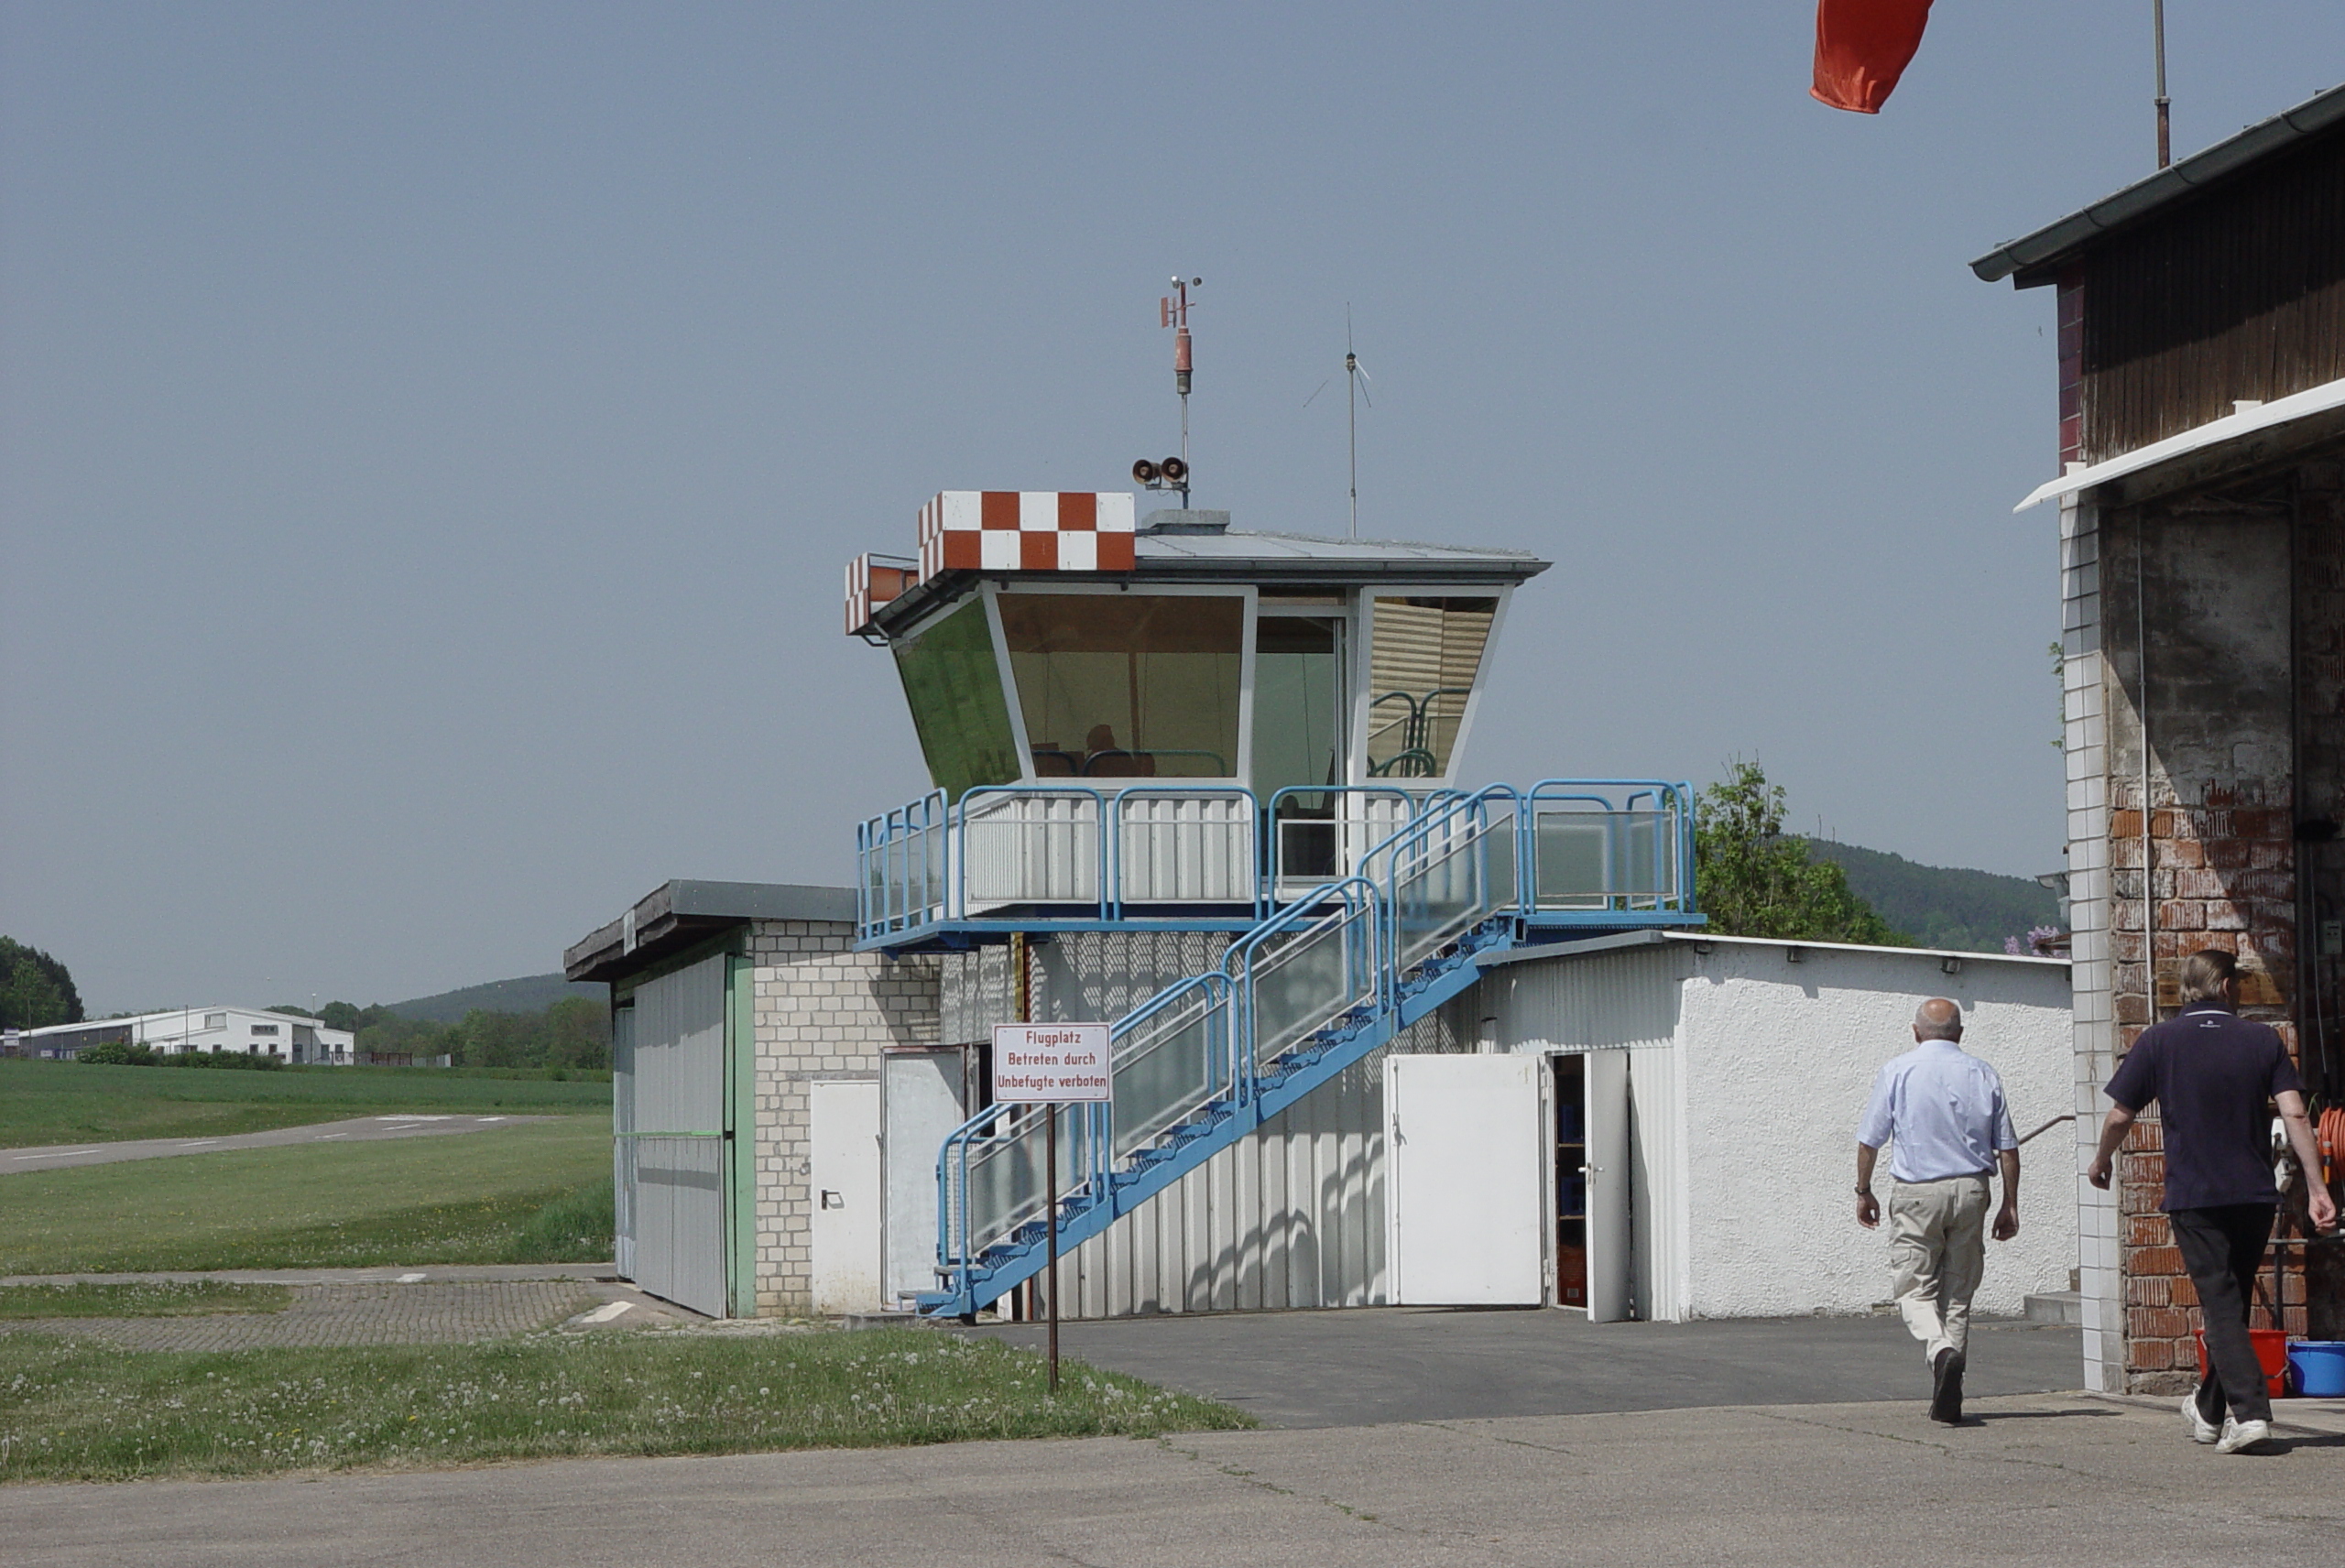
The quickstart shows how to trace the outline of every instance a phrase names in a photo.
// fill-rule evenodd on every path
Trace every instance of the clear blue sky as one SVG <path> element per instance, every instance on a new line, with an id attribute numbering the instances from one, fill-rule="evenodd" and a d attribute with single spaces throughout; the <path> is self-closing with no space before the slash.
<path id="1" fill-rule="evenodd" d="M 1832 113 L 1806 98 L 1813 9 L 1804 3 L 1401 6 L 136 5 L 0 4 L 0 929 L 66 961 L 95 1011 L 207 1001 L 382 1000 L 555 966 L 561 949 L 669 877 L 845 882 L 855 822 L 924 783 L 888 658 L 839 635 L 839 570 L 857 550 L 910 549 L 918 503 L 942 487 L 1121 488 L 1129 460 L 1175 444 L 1159 286 L 1174 270 L 1198 275 L 1197 498 L 1251 528 L 1340 532 L 1344 505 L 1341 387 L 1303 406 L 1339 362 L 1348 300 L 1377 400 L 1361 417 L 1364 533 L 1538 548 L 1560 564 L 1520 596 L 1468 765 L 1481 778 L 1621 773 L 1713 779 L 1729 756 L 1756 756 L 1790 791 L 1798 824 L 1925 861 L 2030 874 L 2060 865 L 2053 517 L 2009 508 L 2055 466 L 2050 298 L 1975 282 L 1968 259 L 2150 170 L 2149 0 L 1949 1 L 1881 117 Z M 2345 8 L 2319 0 L 2174 0 L 2168 8 L 2177 149 L 2191 151 L 2332 83 L 2345 52 Z"/>

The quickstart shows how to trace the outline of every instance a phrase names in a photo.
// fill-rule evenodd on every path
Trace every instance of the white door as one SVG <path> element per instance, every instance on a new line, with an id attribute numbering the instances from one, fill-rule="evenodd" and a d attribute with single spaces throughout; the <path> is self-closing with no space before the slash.
<path id="1" fill-rule="evenodd" d="M 813 1311 L 826 1314 L 875 1312 L 880 1309 L 881 1163 L 880 1155 L 880 1085 L 876 1080 L 816 1082 L 810 1085 L 811 1206 L 810 1267 Z"/>
<path id="2" fill-rule="evenodd" d="M 1590 1051 L 1585 1055 L 1587 1149 L 1586 1173 L 1587 1312 L 1591 1323 L 1622 1321 L 1631 1314 L 1631 1256 L 1628 1051 L 1614 1050 Z"/>
<path id="3" fill-rule="evenodd" d="M 937 1289 L 938 1159 L 943 1140 L 963 1120 L 963 1051 L 958 1050 L 889 1052 L 881 1058 L 885 1138 L 885 1294 L 891 1305 L 903 1306 L 916 1293 Z"/>
<path id="4" fill-rule="evenodd" d="M 1393 1302 L 1414 1305 L 1537 1305 L 1543 1295 L 1543 1244 L 1545 1139 L 1542 1137 L 1538 1059 L 1499 1055 L 1388 1056 L 1385 1065 L 1386 1215 Z"/>

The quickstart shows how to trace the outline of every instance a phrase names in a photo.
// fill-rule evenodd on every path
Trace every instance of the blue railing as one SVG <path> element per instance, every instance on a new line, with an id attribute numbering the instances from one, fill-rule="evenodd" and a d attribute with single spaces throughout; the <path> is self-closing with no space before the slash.
<path id="1" fill-rule="evenodd" d="M 940 790 L 858 826 L 858 939 L 868 947 L 917 940 L 938 930 L 996 931 L 1164 926 L 1241 931 L 1335 879 L 1367 869 L 1370 855 L 1405 829 L 1440 817 L 1459 800 L 1510 801 L 1522 872 L 1511 896 L 1526 918 L 1565 923 L 1693 913 L 1693 810 L 1688 786 L 1666 781 L 1551 779 L 1520 789 L 1412 793 L 1391 785 L 1303 786 L 1280 789 L 1265 803 L 1245 788 L 1147 783 L 1115 789 L 1079 781 L 982 787 L 950 803 Z"/>
<path id="2" fill-rule="evenodd" d="M 1614 784 L 1609 793 L 1578 782 L 1549 779 L 1525 792 L 1504 785 L 1436 800 L 1360 856 L 1360 873 L 1327 881 L 1271 913 L 1231 944 L 1215 968 L 1176 982 L 1111 1025 L 1114 1102 L 1063 1109 L 1059 1183 L 1063 1239 L 1073 1247 L 1330 1074 L 1360 1057 L 1470 980 L 1474 961 L 1520 940 L 1559 895 L 1580 919 L 1591 896 L 1693 924 L 1689 798 L 1683 785 Z M 939 1156 L 938 1265 L 949 1289 L 931 1300 L 931 1310 L 971 1311 L 1014 1285 L 1043 1227 L 1043 1109 L 1003 1104 L 978 1112 L 946 1138 Z M 1591 895 L 1584 885 L 1589 865 L 1614 871 L 1618 888 Z M 1656 909 L 1647 885 L 1666 870 L 1674 908 Z M 1542 882 L 1542 857 L 1560 857 L 1565 869 Z"/>

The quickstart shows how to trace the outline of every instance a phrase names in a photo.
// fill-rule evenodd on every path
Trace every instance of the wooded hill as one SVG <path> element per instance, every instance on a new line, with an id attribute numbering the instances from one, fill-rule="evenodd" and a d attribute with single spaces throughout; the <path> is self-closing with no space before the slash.
<path id="1" fill-rule="evenodd" d="M 2056 895 L 2032 879 L 1976 870 L 1926 866 L 1893 854 L 1811 838 L 1806 842 L 1813 856 L 1841 866 L 1849 886 L 1894 931 L 1919 947 L 2001 953 L 2011 936 L 2024 940 L 2031 928 L 2067 926 Z"/>

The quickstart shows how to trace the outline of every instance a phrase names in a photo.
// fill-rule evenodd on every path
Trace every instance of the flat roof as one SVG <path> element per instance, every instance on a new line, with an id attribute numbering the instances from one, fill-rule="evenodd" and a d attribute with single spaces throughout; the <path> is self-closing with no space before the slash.
<path id="1" fill-rule="evenodd" d="M 2069 959 L 2034 955 L 1783 939 L 1733 936 L 1706 932 L 1650 930 L 1539 946 L 1519 948 L 1482 961 L 1485 967 L 1549 959 L 1579 957 L 1623 948 L 1672 943 L 1706 947 L 1715 944 L 1936 959 L 2069 967 Z"/>
<path id="2" fill-rule="evenodd" d="M 234 1004 L 213 1005 L 168 1008 L 101 1018 L 87 1018 L 78 1023 L 50 1025 L 20 1030 L 22 1039 L 111 1026 L 125 1027 L 163 1020 L 201 1018 L 209 1013 L 221 1012 L 279 1019 L 324 1029 L 322 1020 L 311 1015 L 278 1012 L 275 1009 Z M 332 1029 L 335 1033 L 350 1032 Z"/>
<path id="3" fill-rule="evenodd" d="M 2015 286 L 2025 289 L 2051 281 L 2050 270 L 2101 236 L 2141 222 L 2231 177 L 2282 150 L 2338 126 L 2345 118 L 2345 85 L 2327 91 L 2026 235 L 2000 246 L 1969 264 L 1980 279 L 1991 282 L 2015 276 Z"/>
<path id="4" fill-rule="evenodd" d="M 626 914 L 593 932 L 563 952 L 564 977 L 573 982 L 610 981 L 627 975 L 724 931 L 757 920 L 792 920 L 852 925 L 857 918 L 856 895 L 853 887 L 681 879 L 667 882 L 637 902 Z"/>
<path id="5" fill-rule="evenodd" d="M 985 577 L 1028 586 L 1093 582 L 1215 583 L 1279 586 L 1357 586 L 1384 582 L 1406 585 L 1496 587 L 1517 584 L 1548 570 L 1552 562 L 1526 550 L 1406 541 L 1358 539 L 1273 532 L 1140 529 L 1135 536 L 1135 570 L 1131 574 L 998 570 L 944 572 L 926 580 L 876 610 L 872 623 L 885 632 L 898 633 Z"/>

